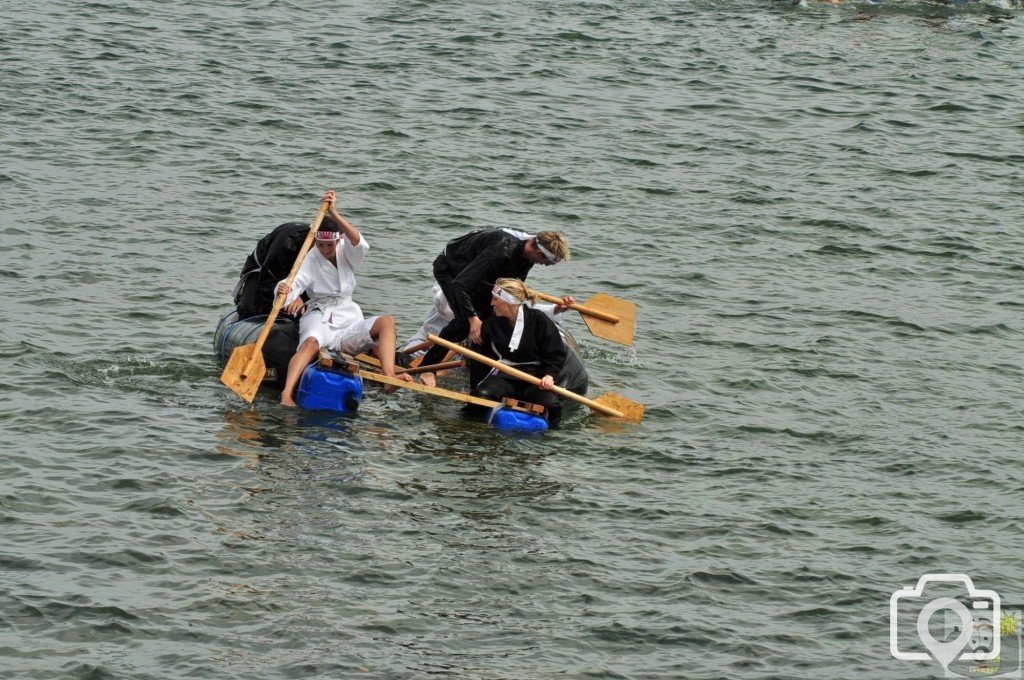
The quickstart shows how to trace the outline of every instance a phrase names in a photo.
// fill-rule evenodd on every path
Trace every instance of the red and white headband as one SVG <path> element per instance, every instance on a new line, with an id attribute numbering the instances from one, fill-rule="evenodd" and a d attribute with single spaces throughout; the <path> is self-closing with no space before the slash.
<path id="1" fill-rule="evenodd" d="M 329 242 L 335 242 L 340 240 L 342 235 L 337 231 L 317 231 L 315 237 L 316 241 Z"/>

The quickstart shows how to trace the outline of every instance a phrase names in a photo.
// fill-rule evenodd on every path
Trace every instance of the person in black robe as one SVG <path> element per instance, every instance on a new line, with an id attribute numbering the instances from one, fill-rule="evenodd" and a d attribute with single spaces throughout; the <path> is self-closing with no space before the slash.
<path id="1" fill-rule="evenodd" d="M 556 325 L 547 315 L 524 304 L 529 297 L 526 285 L 519 279 L 502 278 L 498 280 L 492 290 L 491 306 L 494 312 L 482 324 L 480 353 L 540 379 L 540 386 L 507 375 L 494 368 L 489 374 L 485 365 L 475 362 L 470 364 L 470 379 L 474 386 L 470 392 L 474 396 L 497 401 L 507 397 L 541 405 L 546 409 L 549 425 L 554 426 L 560 421 L 562 407 L 558 395 L 551 390 L 566 359 L 566 351 Z M 469 406 L 467 412 L 481 414 L 487 411 L 486 407 Z"/>

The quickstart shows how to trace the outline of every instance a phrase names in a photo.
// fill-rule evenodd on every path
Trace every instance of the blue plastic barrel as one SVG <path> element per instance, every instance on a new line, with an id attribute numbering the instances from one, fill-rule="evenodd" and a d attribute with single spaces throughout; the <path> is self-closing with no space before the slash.
<path id="1" fill-rule="evenodd" d="M 329 410 L 339 412 L 353 411 L 357 409 L 363 394 L 362 380 L 354 375 L 322 369 L 315 363 L 306 368 L 300 380 L 296 402 L 303 408 L 313 410 Z"/>
<path id="2" fill-rule="evenodd" d="M 544 417 L 537 415 L 507 408 L 499 408 L 492 415 L 489 422 L 498 430 L 528 432 L 543 431 L 548 429 L 548 423 Z"/>

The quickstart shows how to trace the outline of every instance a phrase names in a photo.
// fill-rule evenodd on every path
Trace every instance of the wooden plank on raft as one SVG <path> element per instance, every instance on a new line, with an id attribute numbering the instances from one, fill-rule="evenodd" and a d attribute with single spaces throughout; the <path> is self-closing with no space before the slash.
<path id="1" fill-rule="evenodd" d="M 521 402 L 515 405 L 504 405 L 500 402 L 481 398 L 464 393 L 437 387 L 432 387 L 416 382 L 407 382 L 378 373 L 365 370 L 354 362 L 338 362 L 329 353 L 321 349 L 319 355 L 319 365 L 329 368 L 339 366 L 364 379 L 431 395 L 489 408 L 504 407 L 528 413 L 536 413 L 537 405 Z"/>

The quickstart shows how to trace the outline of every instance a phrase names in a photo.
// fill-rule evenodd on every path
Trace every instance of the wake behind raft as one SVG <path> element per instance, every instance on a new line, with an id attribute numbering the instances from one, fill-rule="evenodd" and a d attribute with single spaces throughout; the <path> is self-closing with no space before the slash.
<path id="1" fill-rule="evenodd" d="M 311 410 L 328 410 L 338 412 L 352 412 L 357 410 L 363 397 L 363 377 L 367 372 L 346 359 L 335 358 L 330 362 L 319 361 L 309 365 L 301 376 L 296 400 L 300 407 Z M 298 342 L 298 324 L 291 318 L 278 316 L 261 351 L 268 371 L 262 385 L 282 390 L 289 360 L 294 355 Z M 219 366 L 223 367 L 237 347 L 253 343 L 262 331 L 267 315 L 262 313 L 240 319 L 237 307 L 220 318 L 214 336 L 214 350 Z M 487 419 L 491 425 L 500 430 L 521 431 L 542 431 L 548 428 L 546 417 L 533 411 L 530 406 L 513 402 L 493 407 Z M 556 385 L 581 396 L 587 393 L 588 375 L 575 340 L 569 332 L 559 326 L 559 332 L 566 350 L 566 360 L 556 379 Z M 464 399 L 469 395 L 436 388 L 431 389 L 417 383 L 410 389 Z M 368 379 L 381 380 L 377 376 L 368 375 Z"/>

